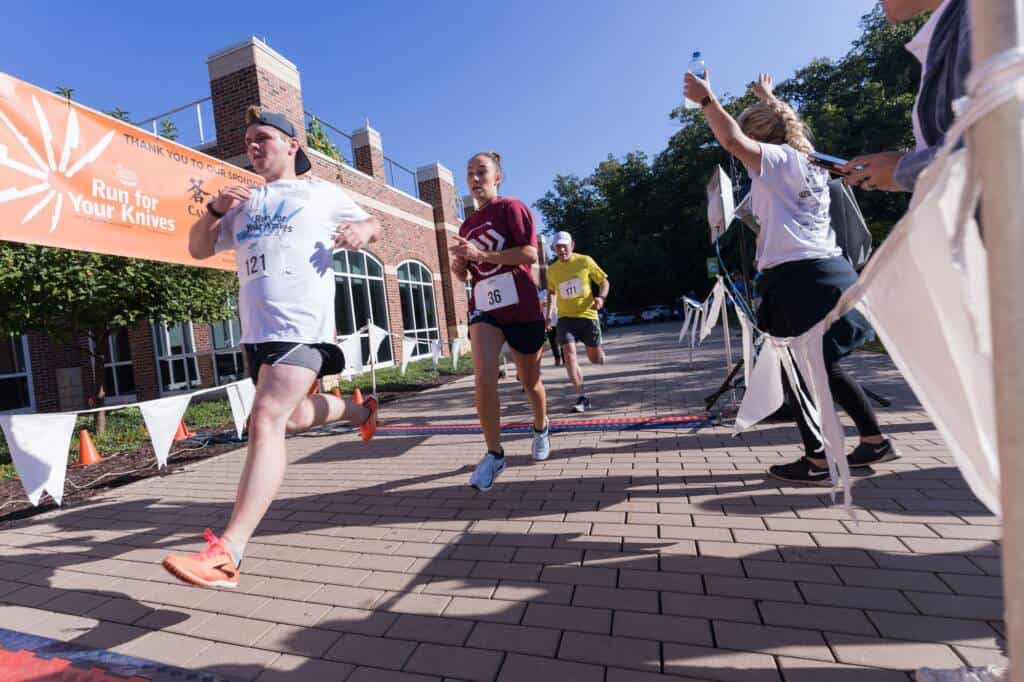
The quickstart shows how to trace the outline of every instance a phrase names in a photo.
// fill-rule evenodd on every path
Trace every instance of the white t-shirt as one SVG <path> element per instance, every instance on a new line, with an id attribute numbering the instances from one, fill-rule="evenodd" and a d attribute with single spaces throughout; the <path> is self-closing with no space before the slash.
<path id="1" fill-rule="evenodd" d="M 841 256 L 830 221 L 829 208 L 828 172 L 809 163 L 805 155 L 789 146 L 761 143 L 762 162 L 759 175 L 752 175 L 751 208 L 761 227 L 758 237 L 756 258 L 758 269 L 762 271 L 786 262 Z"/>
<path id="2" fill-rule="evenodd" d="M 239 309 L 243 343 L 278 341 L 312 343 L 335 342 L 336 334 L 334 309 L 335 281 L 333 267 L 333 240 L 339 225 L 371 218 L 339 186 L 319 179 L 278 180 L 252 189 L 250 199 L 228 212 L 221 222 L 215 251 L 234 249 L 240 286 Z"/>

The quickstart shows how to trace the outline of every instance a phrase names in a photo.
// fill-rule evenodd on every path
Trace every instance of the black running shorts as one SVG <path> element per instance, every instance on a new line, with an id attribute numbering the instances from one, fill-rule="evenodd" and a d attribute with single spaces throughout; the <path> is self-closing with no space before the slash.
<path id="1" fill-rule="evenodd" d="M 557 324 L 557 340 L 560 345 L 582 342 L 586 347 L 591 348 L 601 346 L 602 338 L 599 321 L 594 319 L 573 317 L 560 317 Z"/>
<path id="2" fill-rule="evenodd" d="M 273 341 L 255 344 L 243 344 L 249 366 L 251 379 L 256 383 L 261 365 L 289 365 L 303 367 L 311 370 L 319 377 L 340 373 L 344 368 L 344 356 L 339 346 L 330 343 L 312 344 Z"/>
<path id="3" fill-rule="evenodd" d="M 489 313 L 476 311 L 472 316 L 469 322 L 471 335 L 473 325 L 482 323 L 501 329 L 510 348 L 525 355 L 532 355 L 541 350 L 546 339 L 546 323 L 542 321 L 502 324 L 493 317 Z"/>

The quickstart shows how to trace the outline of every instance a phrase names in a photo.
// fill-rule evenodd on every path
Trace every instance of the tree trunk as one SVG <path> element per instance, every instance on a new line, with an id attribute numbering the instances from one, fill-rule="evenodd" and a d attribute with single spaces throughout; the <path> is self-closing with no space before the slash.
<path id="1" fill-rule="evenodd" d="M 109 342 L 110 334 L 109 330 L 98 330 L 89 334 L 92 341 L 93 376 L 92 407 L 100 408 L 104 406 L 105 400 L 105 367 L 109 350 Z M 96 435 L 104 434 L 106 427 L 106 411 L 94 412 L 93 429 Z"/>

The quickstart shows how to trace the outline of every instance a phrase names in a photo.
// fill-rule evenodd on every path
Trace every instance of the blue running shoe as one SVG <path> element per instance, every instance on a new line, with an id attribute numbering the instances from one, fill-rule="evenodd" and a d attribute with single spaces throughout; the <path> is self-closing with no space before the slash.
<path id="1" fill-rule="evenodd" d="M 532 456 L 535 461 L 543 461 L 548 459 L 551 450 L 550 431 L 550 423 L 547 423 L 541 432 L 534 430 L 532 446 Z"/>
<path id="2" fill-rule="evenodd" d="M 492 488 L 495 480 L 505 469 L 507 465 L 504 457 L 500 458 L 496 457 L 494 453 L 488 452 L 481 460 L 476 468 L 470 478 L 470 485 L 481 492 L 487 492 Z"/>

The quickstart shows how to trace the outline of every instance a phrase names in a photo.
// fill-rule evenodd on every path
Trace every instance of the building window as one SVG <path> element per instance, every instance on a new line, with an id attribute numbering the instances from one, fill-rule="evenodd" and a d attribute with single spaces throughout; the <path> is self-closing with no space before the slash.
<path id="1" fill-rule="evenodd" d="M 135 385 L 129 334 L 129 330 L 123 329 L 112 334 L 108 339 L 108 350 L 107 361 L 104 365 L 104 389 L 106 397 L 130 399 L 134 399 L 135 391 Z"/>
<path id="2" fill-rule="evenodd" d="M 27 336 L 12 336 L 0 337 L 0 412 L 31 411 L 34 407 L 34 398 L 31 383 Z"/>
<path id="3" fill-rule="evenodd" d="M 390 330 L 383 269 L 382 264 L 372 256 L 361 251 L 338 250 L 333 256 L 336 284 L 335 311 L 337 333 L 341 336 L 350 335 L 369 322 L 386 330 Z M 375 364 L 393 363 L 394 358 L 390 335 L 381 343 Z M 369 334 L 365 331 L 361 335 L 362 341 L 363 365 L 369 364 Z"/>
<path id="4" fill-rule="evenodd" d="M 241 335 L 240 322 L 238 318 L 211 323 L 211 333 L 213 342 L 215 379 L 217 385 L 233 382 L 245 378 L 245 368 L 243 354 L 240 343 Z"/>
<path id="5" fill-rule="evenodd" d="M 183 322 L 170 325 L 159 323 L 152 324 L 160 377 L 161 393 L 180 391 L 200 386 L 200 382 L 192 322 Z"/>
<path id="6" fill-rule="evenodd" d="M 418 342 L 412 354 L 413 358 L 432 354 L 431 343 L 440 339 L 437 320 L 433 281 L 433 275 L 429 269 L 416 261 L 408 261 L 398 266 L 398 279 L 405 336 Z"/>

